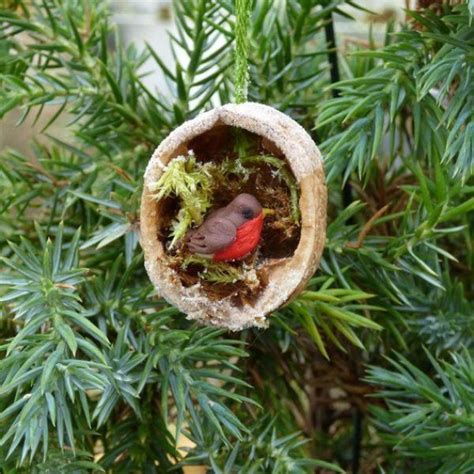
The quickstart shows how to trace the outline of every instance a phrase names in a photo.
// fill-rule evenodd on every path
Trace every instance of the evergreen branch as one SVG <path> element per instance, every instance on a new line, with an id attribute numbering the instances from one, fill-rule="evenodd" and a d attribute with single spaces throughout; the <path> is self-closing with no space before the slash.
<path id="1" fill-rule="evenodd" d="M 434 370 L 435 380 L 429 375 L 421 371 L 400 354 L 396 359 L 389 359 L 392 370 L 371 366 L 368 372 L 368 381 L 382 389 L 379 393 L 388 403 L 390 411 L 374 407 L 373 414 L 392 432 L 387 434 L 387 441 L 394 444 L 394 449 L 412 458 L 418 459 L 422 458 L 424 467 L 433 472 L 469 472 L 474 466 L 473 450 L 469 448 L 474 445 L 474 431 L 473 416 L 474 398 L 472 392 L 473 359 L 467 350 L 452 354 L 452 363 L 444 362 L 440 363 L 429 353 L 425 351 Z M 400 437 L 394 434 L 399 433 Z"/>

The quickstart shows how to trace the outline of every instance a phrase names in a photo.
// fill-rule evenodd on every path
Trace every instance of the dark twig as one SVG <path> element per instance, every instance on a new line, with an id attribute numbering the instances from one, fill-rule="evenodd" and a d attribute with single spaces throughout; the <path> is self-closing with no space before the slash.
<path id="1" fill-rule="evenodd" d="M 353 428 L 352 453 L 352 474 L 356 474 L 359 472 L 361 452 L 362 429 L 363 417 L 362 411 L 359 407 L 355 407 L 353 417 Z"/>
<path id="2" fill-rule="evenodd" d="M 327 47 L 329 51 L 328 54 L 328 59 L 330 66 L 330 71 L 331 83 L 334 84 L 340 81 L 340 76 L 337 53 L 333 17 L 331 13 L 328 18 L 328 21 L 325 26 L 325 32 Z M 344 207 L 348 207 L 352 201 L 352 191 L 350 183 L 346 182 L 343 188 L 343 201 Z M 332 93 L 335 98 L 340 96 L 340 92 L 338 88 L 332 88 Z"/>
<path id="3" fill-rule="evenodd" d="M 331 83 L 334 84 L 340 81 L 340 76 L 337 53 L 333 17 L 331 13 L 325 26 L 325 33 L 328 51 L 328 59 L 330 66 L 330 71 Z M 361 450 L 362 424 L 363 415 L 359 408 L 356 407 L 354 414 L 354 424 L 352 458 L 352 473 L 357 474 L 359 469 Z M 352 191 L 350 183 L 347 180 L 342 191 L 343 192 L 342 197 L 344 207 L 348 207 L 352 201 Z M 340 92 L 338 88 L 332 88 L 333 97 L 340 97 Z"/>

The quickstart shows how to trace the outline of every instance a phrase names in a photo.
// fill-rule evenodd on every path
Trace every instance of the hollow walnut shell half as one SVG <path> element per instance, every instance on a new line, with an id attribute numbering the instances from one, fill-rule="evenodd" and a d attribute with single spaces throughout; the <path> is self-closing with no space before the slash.
<path id="1" fill-rule="evenodd" d="M 157 147 L 146 169 L 141 208 L 141 242 L 145 255 L 145 266 L 150 278 L 160 295 L 187 315 L 189 319 L 198 320 L 202 323 L 237 330 L 252 326 L 263 327 L 267 325 L 266 317 L 273 311 L 287 303 L 301 291 L 318 266 L 325 242 L 327 194 L 320 152 L 311 138 L 303 128 L 288 116 L 268 106 L 254 103 L 229 104 L 204 113 L 178 127 Z M 260 136 L 279 149 L 286 159 L 299 185 L 301 220 L 300 239 L 292 258 L 270 260 L 265 264 L 268 283 L 251 304 L 235 305 L 235 299 L 210 300 L 200 285 L 184 286 L 173 269 L 169 267 L 163 243 L 159 240 L 157 231 L 160 227 L 160 209 L 151 191 L 152 185 L 156 183 L 170 160 L 188 151 L 187 144 L 198 136 L 222 125 L 240 128 Z"/>

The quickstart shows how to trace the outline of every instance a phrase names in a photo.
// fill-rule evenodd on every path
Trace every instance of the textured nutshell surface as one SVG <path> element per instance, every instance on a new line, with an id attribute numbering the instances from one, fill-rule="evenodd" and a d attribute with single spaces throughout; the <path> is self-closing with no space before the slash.
<path id="1" fill-rule="evenodd" d="M 178 127 L 158 146 L 151 158 L 146 170 L 141 209 L 141 244 L 144 250 L 146 269 L 159 294 L 186 314 L 189 319 L 199 320 L 203 323 L 238 330 L 252 326 L 265 327 L 267 316 L 297 295 L 304 287 L 317 268 L 325 242 L 327 196 L 320 152 L 306 131 L 288 116 L 268 106 L 254 103 L 229 104 L 202 114 Z M 159 209 L 150 189 L 159 178 L 169 161 L 187 150 L 186 144 L 192 139 L 216 126 L 223 124 L 241 128 L 266 138 L 274 143 L 283 152 L 300 187 L 301 234 L 299 243 L 293 257 L 272 263 L 269 269 L 269 282 L 253 305 L 235 306 L 229 298 L 216 301 L 209 300 L 198 284 L 188 287 L 183 286 L 175 272 L 167 266 L 164 248 L 157 235 L 160 220 Z"/>

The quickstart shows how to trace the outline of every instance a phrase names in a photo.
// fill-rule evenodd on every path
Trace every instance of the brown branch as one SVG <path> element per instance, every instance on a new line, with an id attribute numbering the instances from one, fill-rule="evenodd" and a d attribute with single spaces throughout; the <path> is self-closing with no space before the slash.
<path id="1" fill-rule="evenodd" d="M 365 239 L 367 235 L 371 229 L 374 225 L 375 221 L 385 213 L 391 204 L 387 204 L 376 212 L 367 222 L 361 230 L 358 237 L 357 242 L 350 242 L 346 244 L 346 248 L 358 249 L 362 246 Z"/>

